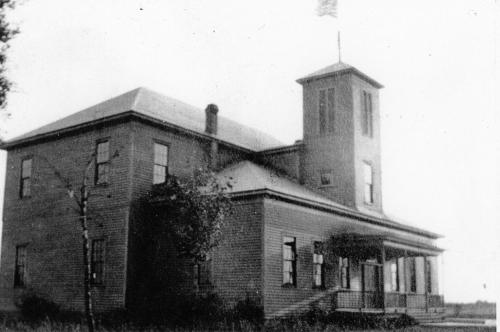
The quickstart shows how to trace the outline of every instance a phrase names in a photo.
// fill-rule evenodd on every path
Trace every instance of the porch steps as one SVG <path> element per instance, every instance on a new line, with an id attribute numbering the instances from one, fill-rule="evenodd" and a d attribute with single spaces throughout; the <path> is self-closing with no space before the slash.
<path id="1" fill-rule="evenodd" d="M 408 312 L 407 314 L 416 320 L 419 324 L 432 323 L 442 322 L 443 321 L 445 316 L 444 312 L 437 311 L 435 312 L 427 312 L 423 311 L 421 312 Z"/>

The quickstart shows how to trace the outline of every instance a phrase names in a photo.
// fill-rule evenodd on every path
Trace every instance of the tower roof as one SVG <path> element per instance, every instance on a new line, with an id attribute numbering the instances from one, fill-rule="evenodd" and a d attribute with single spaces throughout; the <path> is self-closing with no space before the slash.
<path id="1" fill-rule="evenodd" d="M 334 64 L 321 69 L 316 71 L 301 78 L 296 81 L 301 84 L 309 82 L 315 80 L 327 77 L 339 75 L 347 73 L 351 73 L 356 75 L 363 79 L 372 85 L 377 88 L 383 88 L 383 85 L 378 82 L 351 65 L 342 62 L 338 62 Z"/>

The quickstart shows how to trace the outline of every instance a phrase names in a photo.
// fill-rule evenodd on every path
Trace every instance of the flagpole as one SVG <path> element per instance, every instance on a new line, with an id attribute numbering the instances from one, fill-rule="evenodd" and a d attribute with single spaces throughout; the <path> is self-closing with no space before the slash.
<path id="1" fill-rule="evenodd" d="M 337 34 L 338 50 L 338 61 L 339 63 L 342 62 L 341 59 L 341 39 L 340 32 L 340 28 L 339 26 L 338 34 Z"/>

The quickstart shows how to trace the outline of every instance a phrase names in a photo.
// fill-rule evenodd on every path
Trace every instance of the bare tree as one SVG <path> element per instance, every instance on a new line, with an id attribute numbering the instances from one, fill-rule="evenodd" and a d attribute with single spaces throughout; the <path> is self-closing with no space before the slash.
<path id="1" fill-rule="evenodd" d="M 84 268 L 84 300 L 86 320 L 89 332 L 94 332 L 95 328 L 95 321 L 93 312 L 92 301 L 91 282 L 92 278 L 91 273 L 91 262 L 90 258 L 91 254 L 90 249 L 88 217 L 89 207 L 89 198 L 91 194 L 91 186 L 89 186 L 89 180 L 91 176 L 91 171 L 96 162 L 96 154 L 92 153 L 89 159 L 86 163 L 82 176 L 80 184 L 74 185 L 71 180 L 63 176 L 56 166 L 54 166 L 45 156 L 37 156 L 48 164 L 54 174 L 62 183 L 67 191 L 68 196 L 73 199 L 77 207 L 79 218 L 79 222 L 82 239 L 82 252 Z M 110 163 L 115 158 L 119 156 L 118 149 L 110 159 Z"/>

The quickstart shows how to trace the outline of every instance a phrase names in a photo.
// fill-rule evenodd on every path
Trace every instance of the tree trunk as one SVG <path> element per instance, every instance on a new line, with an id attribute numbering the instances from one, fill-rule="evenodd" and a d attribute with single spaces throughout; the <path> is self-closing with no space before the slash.
<path id="1" fill-rule="evenodd" d="M 94 332 L 95 326 L 92 307 L 92 298 L 90 280 L 91 282 L 91 272 L 90 251 L 88 230 L 87 221 L 87 215 L 88 193 L 86 186 L 85 179 L 81 191 L 81 217 L 80 215 L 81 222 L 83 246 L 84 272 L 84 299 L 85 309 L 87 324 L 89 332 Z"/>

